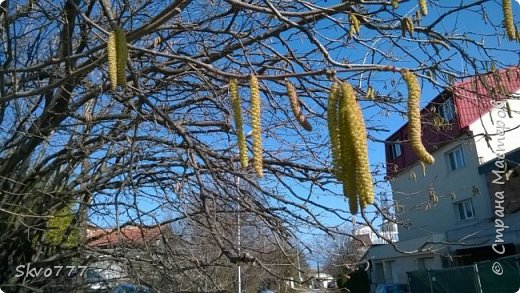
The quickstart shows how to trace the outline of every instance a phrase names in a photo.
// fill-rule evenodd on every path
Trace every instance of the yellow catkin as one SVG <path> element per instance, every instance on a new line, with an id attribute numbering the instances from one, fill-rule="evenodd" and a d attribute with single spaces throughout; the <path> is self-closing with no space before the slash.
<path id="1" fill-rule="evenodd" d="M 338 116 L 337 106 L 338 108 L 339 88 L 339 84 L 335 82 L 332 85 L 329 96 L 328 100 L 327 111 L 327 118 L 330 140 L 332 157 L 333 159 L 334 173 L 338 180 L 342 181 L 341 164 L 341 154 L 339 136 L 338 121 L 337 114 Z"/>
<path id="2" fill-rule="evenodd" d="M 368 156 L 367 140 L 367 136 L 365 124 L 361 108 L 356 100 L 355 92 L 349 83 L 344 82 L 342 85 L 342 92 L 344 104 L 340 109 L 347 131 L 343 132 L 341 137 L 346 136 L 346 139 L 341 139 L 341 142 L 345 142 L 350 145 L 350 168 L 354 173 L 354 191 L 357 195 L 361 209 L 363 209 L 369 204 L 373 203 L 374 195 L 372 177 L 370 171 Z M 343 148 L 343 144 L 340 146 Z"/>
<path id="3" fill-rule="evenodd" d="M 366 98 L 367 100 L 371 100 L 375 98 L 375 91 L 373 87 L 372 86 L 368 86 L 366 93 Z"/>
<path id="4" fill-rule="evenodd" d="M 511 4 L 511 0 L 503 0 L 502 2 L 503 6 L 502 8 L 504 16 L 504 23 L 506 30 L 507 35 L 510 40 L 515 40 L 516 38 L 515 27 L 513 19 L 512 9 Z"/>
<path id="5" fill-rule="evenodd" d="M 408 127 L 410 144 L 412 149 L 417 156 L 419 160 L 430 165 L 434 163 L 434 159 L 432 155 L 428 153 L 422 142 L 422 136 L 420 110 L 420 102 L 421 90 L 415 75 L 406 69 L 401 70 L 402 76 L 406 83 L 408 90 L 408 120 L 409 118 Z"/>
<path id="6" fill-rule="evenodd" d="M 296 119 L 303 128 L 308 131 L 312 131 L 312 127 L 311 125 L 306 118 L 301 109 L 300 102 L 297 95 L 296 90 L 293 84 L 287 79 L 286 78 L 285 83 L 286 87 L 289 98 L 292 111 Z"/>
<path id="7" fill-rule="evenodd" d="M 419 0 L 419 5 L 421 13 L 424 17 L 425 16 L 429 13 L 428 12 L 426 0 Z"/>
<path id="8" fill-rule="evenodd" d="M 116 39 L 117 57 L 117 83 L 124 88 L 126 88 L 126 76 L 125 72 L 128 59 L 128 48 L 125 31 L 118 26 L 115 30 Z"/>
<path id="9" fill-rule="evenodd" d="M 349 210 L 352 215 L 356 215 L 358 212 L 359 199 L 358 199 L 357 195 L 350 195 L 352 196 L 348 196 L 348 200 Z M 343 184 L 343 192 L 345 196 L 351 194 L 351 191 L 346 188 L 349 187 L 345 184 Z"/>
<path id="10" fill-rule="evenodd" d="M 391 0 L 391 4 L 394 9 L 397 9 L 399 4 L 399 0 Z"/>
<path id="11" fill-rule="evenodd" d="M 345 92 L 345 84 L 341 82 L 338 94 L 339 103 L 337 120 L 339 133 L 340 150 L 341 154 L 340 156 L 341 172 L 344 196 L 348 198 L 349 203 L 349 207 L 351 214 L 356 214 L 358 210 L 358 191 L 355 172 L 355 165 L 352 130 L 349 123 L 349 116 L 348 118 L 349 111 L 348 107 L 349 107 Z"/>
<path id="12" fill-rule="evenodd" d="M 108 76 L 111 84 L 111 88 L 114 92 L 115 91 L 117 87 L 117 54 L 116 33 L 112 31 L 109 35 L 107 42 L 108 67 Z"/>
<path id="13" fill-rule="evenodd" d="M 351 38 L 354 35 L 359 35 L 360 29 L 360 22 L 356 15 L 350 12 L 349 17 L 350 28 L 349 33 Z"/>
<path id="14" fill-rule="evenodd" d="M 247 168 L 248 164 L 248 160 L 247 149 L 245 138 L 243 131 L 243 120 L 241 110 L 241 101 L 238 92 L 238 87 L 236 79 L 231 79 L 229 83 L 229 89 L 231 96 L 231 100 L 234 116 L 234 120 L 236 132 L 237 137 L 238 141 L 239 156 L 242 168 Z"/>
<path id="15" fill-rule="evenodd" d="M 408 17 L 404 17 L 403 19 L 405 23 L 405 30 L 409 32 L 410 36 L 413 36 L 414 30 L 414 25 L 412 20 Z"/>
<path id="16" fill-rule="evenodd" d="M 251 105 L 251 117 L 252 127 L 253 149 L 253 165 L 256 172 L 259 177 L 263 177 L 262 147 L 261 134 L 261 105 L 259 89 L 258 80 L 255 75 L 251 75 L 250 78 Z"/>

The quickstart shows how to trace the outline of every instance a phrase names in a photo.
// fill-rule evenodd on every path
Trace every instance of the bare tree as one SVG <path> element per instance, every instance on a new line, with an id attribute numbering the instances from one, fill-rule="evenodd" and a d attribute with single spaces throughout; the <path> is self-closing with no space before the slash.
<path id="1" fill-rule="evenodd" d="M 74 217 L 66 234 L 79 227 L 84 231 L 87 221 L 104 227 L 172 225 L 176 247 L 186 247 L 186 251 L 165 251 L 175 261 L 161 265 L 168 257 L 148 259 L 157 269 L 166 270 L 181 288 L 205 291 L 230 290 L 230 279 L 225 281 L 214 273 L 224 266 L 230 269 L 237 264 L 255 265 L 276 278 L 287 279 L 288 275 L 269 266 L 272 258 L 264 255 L 266 249 L 286 256 L 278 263 L 289 263 L 291 253 L 285 249 L 302 231 L 317 229 L 329 234 L 339 232 L 323 219 L 333 217 L 340 222 L 352 222 L 347 205 L 327 205 L 318 198 L 342 199 L 343 195 L 332 172 L 328 136 L 325 132 L 328 89 L 333 79 L 350 80 L 365 111 L 369 139 L 378 142 L 378 134 L 387 130 L 382 114 L 404 112 L 398 70 L 407 68 L 416 73 L 425 86 L 440 90 L 454 79 L 482 72 L 494 64 L 499 67 L 518 64 L 518 45 L 504 40 L 501 6 L 492 0 L 444 2 L 427 0 L 429 15 L 421 20 L 416 1 L 250 1 L 224 0 L 220 1 L 158 0 L 112 1 L 104 0 L 24 1 L 6 0 L 1 8 L 0 145 L 0 285 L 8 291 L 39 290 L 32 279 L 15 277 L 15 267 L 24 264 L 65 264 L 73 257 L 85 259 L 91 252 L 83 232 L 75 249 L 65 245 L 67 237 L 57 244 L 44 240 L 50 217 L 66 207 L 73 207 Z M 240 168 L 236 137 L 227 85 L 231 77 L 238 80 L 245 119 L 245 131 L 250 130 L 248 81 L 251 73 L 259 77 L 262 102 L 263 178 L 256 177 L 252 168 Z M 125 31 L 129 49 L 129 59 L 126 66 L 127 89 L 112 90 L 108 79 L 106 44 L 108 34 L 119 26 Z M 294 82 L 303 111 L 315 130 L 305 133 L 291 113 L 284 83 L 285 78 Z M 237 245 L 237 218 L 243 219 L 241 231 L 265 239 L 270 245 L 261 246 L 252 238 Z M 376 186 L 385 187 L 381 162 L 373 162 L 372 170 Z M 482 26 L 478 32 L 457 22 L 468 19 Z M 364 97 L 369 87 L 376 90 L 369 101 Z M 382 214 L 369 207 L 367 218 Z M 246 147 L 252 148 L 249 135 Z M 404 32 L 402 23 L 410 22 Z"/>

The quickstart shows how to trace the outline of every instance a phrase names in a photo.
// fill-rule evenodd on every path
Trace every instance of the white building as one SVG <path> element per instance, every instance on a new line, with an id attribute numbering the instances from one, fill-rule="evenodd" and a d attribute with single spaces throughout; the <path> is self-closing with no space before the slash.
<path id="1" fill-rule="evenodd" d="M 382 236 L 386 239 L 391 240 L 391 242 L 398 242 L 398 228 L 396 223 L 386 221 L 382 224 L 380 229 L 375 233 L 372 228 L 367 225 L 361 225 L 354 227 L 353 231 L 353 235 L 357 236 L 366 235 L 370 240 L 370 245 L 379 244 L 386 244 L 385 240 L 377 235 L 378 234 Z"/>
<path id="2" fill-rule="evenodd" d="M 430 102 L 421 113 L 423 120 L 423 142 L 435 158 L 435 164 L 424 167 L 420 164 L 407 143 L 408 131 L 406 124 L 386 140 L 387 171 L 392 188 L 398 225 L 399 241 L 394 245 L 372 246 L 363 257 L 371 263 L 370 271 L 373 284 L 386 283 L 407 283 L 406 272 L 424 269 L 470 264 L 482 260 L 519 253 L 520 245 L 520 140 L 520 66 L 466 80 L 444 91 Z M 495 225 L 503 222 L 508 227 L 498 231 Z"/>

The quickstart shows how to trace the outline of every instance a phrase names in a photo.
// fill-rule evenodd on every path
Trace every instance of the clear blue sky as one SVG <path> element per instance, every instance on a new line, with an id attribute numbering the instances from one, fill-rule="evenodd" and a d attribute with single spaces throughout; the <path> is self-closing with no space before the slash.
<path id="1" fill-rule="evenodd" d="M 505 67 L 519 64 L 519 58 L 520 46 L 518 42 L 510 42 L 504 37 L 505 31 L 501 24 L 503 17 L 501 6 L 497 3 L 491 3 L 486 6 L 487 20 L 477 16 L 481 12 L 476 9 L 472 12 L 462 12 L 456 17 L 447 18 L 437 25 L 437 29 L 452 32 L 465 33 L 469 36 L 475 38 L 475 34 L 479 35 L 476 40 L 484 42 L 488 48 L 499 48 L 500 51 L 490 50 L 490 53 L 497 62 L 497 67 Z M 376 126 L 384 125 L 390 132 L 371 133 L 377 140 L 383 140 L 406 123 L 407 119 L 399 114 L 389 112 L 387 116 L 371 102 L 363 102 L 365 118 L 372 120 L 369 125 Z M 396 73 L 376 73 L 378 82 L 371 83 L 379 93 L 397 96 L 400 92 L 403 96 L 407 96 L 407 90 L 402 84 L 395 87 L 388 86 L 388 81 L 392 78 L 400 81 L 400 75 Z M 385 164 L 385 149 L 383 143 L 371 141 L 369 145 L 369 155 L 372 166 L 379 169 Z M 466 72 L 467 76 L 475 73 L 470 66 L 464 63 L 461 57 L 453 51 L 445 51 L 445 55 L 451 59 L 443 65 L 461 73 Z M 442 88 L 423 81 L 422 86 L 422 102 L 423 106 L 441 92 Z M 346 207 L 346 201 L 340 197 L 325 195 L 319 195 L 319 202 L 331 207 L 342 205 Z M 410 1 L 399 6 L 399 13 L 414 13 L 418 1 Z M 422 18 L 422 24 L 426 25 L 438 17 L 439 13 L 436 8 L 430 7 L 428 16 Z M 358 60 L 364 57 L 365 52 L 361 51 L 351 52 L 348 47 L 347 52 L 349 60 Z M 343 223 L 334 216 L 324 217 L 324 222 L 330 225 L 338 225 Z M 438 1 L 437 3 L 454 7 L 459 6 L 459 1 Z M 427 64 L 427 56 L 416 50 L 413 55 Z M 513 2 L 513 12 L 515 16 L 520 16 L 520 6 L 517 2 Z M 395 66 L 408 67 L 416 67 L 417 63 L 409 62 L 400 62 Z M 482 53 L 471 47 L 466 48 L 469 54 L 477 56 Z M 390 187 L 386 185 L 377 192 L 390 192 Z M 483 25 L 483 21 L 491 21 L 495 27 Z M 504 54 L 502 50 L 510 50 L 509 54 Z M 368 31 L 361 28 L 361 35 Z M 334 58 L 341 59 L 340 52 Z M 489 35 L 486 37 L 481 37 L 484 33 Z M 438 80 L 446 85 L 445 80 Z M 411 58 L 402 57 L 407 61 Z M 366 89 L 366 83 L 361 85 Z M 400 109 L 405 109 L 403 103 Z M 497 34 L 503 37 L 497 38 Z M 341 189 L 337 189 L 339 194 Z"/>
<path id="2" fill-rule="evenodd" d="M 511 43 L 502 38 L 493 37 L 498 33 L 503 36 L 505 30 L 501 27 L 502 13 L 499 3 L 490 3 L 486 12 L 488 16 L 487 20 L 477 17 L 478 12 L 463 12 L 456 18 L 450 17 L 437 26 L 438 30 L 465 32 L 470 36 L 474 33 L 489 33 L 489 37 L 484 38 L 487 46 L 518 51 L 519 47 L 518 43 Z M 405 123 L 406 119 L 400 115 L 391 112 L 385 113 L 374 102 L 363 102 L 365 117 L 371 122 L 366 126 L 385 126 L 390 132 L 369 133 L 379 140 L 383 140 Z M 372 76 L 371 83 L 380 94 L 395 96 L 401 95 L 406 96 L 406 89 L 399 83 L 400 75 L 396 73 L 376 73 Z M 332 51 L 332 56 L 337 60 L 347 59 L 358 63 L 363 61 L 366 56 L 366 50 L 351 47 L 348 42 L 344 48 Z M 385 159 L 384 144 L 379 142 L 369 142 L 369 155 L 372 166 L 380 171 L 384 177 L 384 165 Z M 326 193 L 319 194 L 314 188 L 313 200 L 329 207 L 348 210 L 347 201 L 341 196 L 336 196 Z M 518 52 L 506 54 L 491 51 L 496 54 L 495 58 L 503 63 L 498 62 L 499 67 L 518 64 Z M 433 86 L 429 83 L 423 83 L 423 105 L 437 95 L 442 88 Z M 450 65 L 454 70 L 465 71 L 459 55 L 452 55 L 453 51 L 444 51 L 440 53 L 452 59 L 443 65 Z M 409 1 L 400 5 L 398 9 L 399 13 L 413 13 L 416 9 L 417 1 Z M 321 215 L 324 223 L 331 226 L 344 224 L 341 220 L 331 215 Z M 422 25 L 427 24 L 439 16 L 439 12 L 434 7 L 430 7 L 428 16 L 423 18 Z M 413 51 L 414 56 L 426 64 L 428 63 L 428 58 L 422 53 L 418 51 Z M 418 67 L 416 62 L 399 62 L 393 65 L 404 67 Z M 487 31 L 483 31 L 484 26 L 478 24 L 490 20 L 496 25 L 495 30 L 487 26 Z M 326 30 L 327 37 L 337 37 L 345 32 L 340 30 L 334 31 Z M 321 139 L 329 139 L 323 134 L 325 129 L 315 129 L 314 134 Z M 309 49 L 309 44 L 295 44 L 294 49 L 304 51 Z M 403 53 L 396 50 L 396 59 L 409 60 L 411 59 Z M 436 1 L 444 5 L 459 6 L 459 1 Z M 154 205 L 144 200 L 139 205 L 145 209 L 153 209 Z M 361 28 L 361 38 L 368 38 L 371 33 L 368 29 Z M 520 6 L 514 1 L 514 16 L 520 15 Z M 380 41 L 377 45 L 382 50 L 388 49 L 390 45 Z M 307 194 L 306 185 L 295 189 L 303 194 Z M 324 5 L 332 5 L 340 2 L 328 0 L 320 3 Z M 389 186 L 385 185 L 382 189 L 378 189 L 377 192 L 390 192 Z M 340 194 L 342 189 L 338 186 L 329 186 Z M 475 49 L 468 48 L 470 54 L 479 54 Z M 330 24 L 325 21 L 317 26 L 325 27 Z M 378 63 L 378 59 L 371 62 L 369 57 L 367 63 Z M 395 86 L 390 83 L 391 78 L 397 82 Z M 355 85 L 359 85 L 358 80 L 350 80 Z M 362 88 L 366 88 L 366 80 L 361 83 Z M 161 214 L 158 210 L 159 217 L 167 217 L 168 215 Z M 310 239 L 308 235 L 301 235 L 305 239 Z M 404 110 L 404 103 L 399 106 Z M 473 74 L 470 69 L 467 74 Z M 127 220 L 122 215 L 122 221 Z"/>

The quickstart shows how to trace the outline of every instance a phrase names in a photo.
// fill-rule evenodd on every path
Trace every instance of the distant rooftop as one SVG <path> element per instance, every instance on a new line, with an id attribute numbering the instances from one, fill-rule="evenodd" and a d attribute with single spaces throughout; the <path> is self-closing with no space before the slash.
<path id="1" fill-rule="evenodd" d="M 114 246 L 142 244 L 152 241 L 160 237 L 161 234 L 168 230 L 167 226 L 140 227 L 134 226 L 126 226 L 119 229 L 105 229 L 89 226 L 87 229 L 87 245 L 93 247 L 114 247 Z"/>

